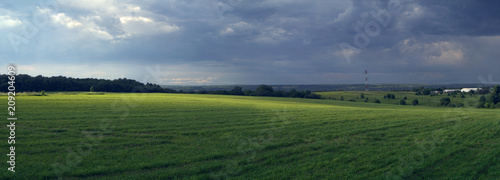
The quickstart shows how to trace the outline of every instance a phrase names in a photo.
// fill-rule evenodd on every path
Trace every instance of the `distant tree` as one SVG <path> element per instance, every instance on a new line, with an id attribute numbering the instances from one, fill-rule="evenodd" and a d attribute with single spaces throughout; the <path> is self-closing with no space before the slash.
<path id="1" fill-rule="evenodd" d="M 383 95 L 385 96 L 382 98 L 387 99 L 387 95 Z"/>
<path id="2" fill-rule="evenodd" d="M 430 95 L 431 94 L 431 90 L 428 88 L 427 88 L 423 90 L 422 93 L 424 95 Z"/>
<path id="3" fill-rule="evenodd" d="M 462 93 L 460 97 L 463 98 L 465 98 L 465 95 Z"/>
<path id="4" fill-rule="evenodd" d="M 287 97 L 287 96 L 286 92 L 285 92 L 281 90 L 277 90 L 279 91 L 274 91 L 273 96 L 276 97 Z"/>
<path id="5" fill-rule="evenodd" d="M 364 92 L 363 94 L 362 92 L 360 97 L 363 99 L 364 97 Z"/>
<path id="6" fill-rule="evenodd" d="M 235 95 L 244 95 L 244 93 L 241 87 L 237 86 L 236 86 L 231 90 L 230 94 Z"/>
<path id="7" fill-rule="evenodd" d="M 493 87 L 493 89 L 488 96 L 488 99 L 487 97 L 486 102 L 492 103 L 494 104 L 498 104 L 500 101 L 500 86 L 498 85 L 497 85 Z"/>
<path id="8" fill-rule="evenodd" d="M 449 106 L 451 102 L 450 98 L 441 98 L 440 102 L 441 106 Z"/>
<path id="9" fill-rule="evenodd" d="M 483 95 L 479 98 L 478 104 L 477 102 L 476 108 L 485 108 L 486 97 Z"/>
<path id="10" fill-rule="evenodd" d="M 496 94 L 500 94 L 500 85 L 495 85 L 497 86 L 494 86 L 492 91 L 490 92 Z"/>
<path id="11" fill-rule="evenodd" d="M 295 95 L 297 91 L 294 89 L 292 89 L 288 92 L 290 97 L 294 97 L 294 95 Z"/>
<path id="12" fill-rule="evenodd" d="M 484 107 L 486 108 L 490 108 L 490 107 L 492 103 L 485 103 Z M 493 103 L 493 105 L 494 105 L 494 104 Z"/>
<path id="13" fill-rule="evenodd" d="M 416 99 L 415 99 L 412 101 L 412 105 L 415 106 L 419 104 L 419 101 Z"/>
<path id="14" fill-rule="evenodd" d="M 90 88 L 90 92 L 94 92 L 94 89 L 92 85 Z"/>
<path id="15" fill-rule="evenodd" d="M 342 95 L 340 98 L 341 101 L 344 101 L 344 97 Z"/>
<path id="16" fill-rule="evenodd" d="M 407 100 L 407 97 L 406 96 L 402 99 Z"/>
<path id="17" fill-rule="evenodd" d="M 315 99 L 321 99 L 321 95 L 313 93 L 309 94 L 306 98 Z"/>
<path id="18" fill-rule="evenodd" d="M 251 90 L 245 90 L 244 93 L 245 96 L 254 96 L 254 92 Z"/>
<path id="19" fill-rule="evenodd" d="M 390 98 L 393 99 L 395 99 L 395 95 L 394 94 L 390 94 Z"/>
<path id="20" fill-rule="evenodd" d="M 260 85 L 256 90 L 255 92 L 256 96 L 272 96 L 274 91 L 272 87 L 273 86 L 264 85 Z"/>
<path id="21" fill-rule="evenodd" d="M 374 103 L 382 103 L 379 101 L 381 100 L 375 99 Z"/>
<path id="22" fill-rule="evenodd" d="M 404 100 L 400 100 L 399 104 L 402 105 L 406 105 L 406 101 Z"/>
<path id="23" fill-rule="evenodd" d="M 479 98 L 479 102 L 482 102 L 484 104 L 486 101 L 486 97 L 483 95 Z"/>
<path id="24" fill-rule="evenodd" d="M 304 98 L 308 98 L 310 94 L 311 94 L 313 93 L 309 90 L 307 90 L 304 94 L 303 98 L 304 96 Z"/>

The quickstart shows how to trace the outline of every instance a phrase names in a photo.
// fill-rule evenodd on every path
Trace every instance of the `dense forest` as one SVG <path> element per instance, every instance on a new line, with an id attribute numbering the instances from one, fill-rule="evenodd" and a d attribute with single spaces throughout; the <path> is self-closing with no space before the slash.
<path id="1" fill-rule="evenodd" d="M 321 99 L 320 95 L 315 94 L 310 91 L 297 91 L 293 89 L 289 91 L 281 91 L 283 90 L 274 91 L 273 86 L 263 85 L 258 86 L 255 91 L 249 90 L 244 90 L 238 86 L 229 91 L 225 90 L 208 91 L 204 90 L 189 91 L 175 90 L 167 88 L 162 88 L 159 84 L 148 83 L 144 84 L 135 80 L 123 78 L 112 80 L 89 78 L 74 78 L 61 76 L 45 77 L 40 75 L 34 77 L 24 74 L 16 75 L 15 83 L 16 91 L 21 92 L 59 91 L 80 91 L 111 92 L 124 92 L 147 93 L 157 92 L 158 93 L 179 93 L 202 94 L 240 95 L 253 96 L 266 96 L 285 97 L 306 98 Z M 2 74 L 0 77 L 0 92 L 7 92 L 8 90 L 9 83 L 8 75 Z"/>
<path id="2" fill-rule="evenodd" d="M 165 90 L 158 85 L 149 83 L 145 84 L 129 79 L 122 79 L 110 80 L 90 78 L 83 78 L 83 79 L 60 76 L 46 77 L 40 75 L 33 77 L 25 74 L 21 74 L 16 76 L 15 82 L 16 92 L 29 92 L 52 91 L 90 91 L 91 87 L 94 91 L 109 92 L 165 92 Z M 8 84 L 8 75 L 0 75 L 0 88 L 2 92 L 7 92 Z"/>

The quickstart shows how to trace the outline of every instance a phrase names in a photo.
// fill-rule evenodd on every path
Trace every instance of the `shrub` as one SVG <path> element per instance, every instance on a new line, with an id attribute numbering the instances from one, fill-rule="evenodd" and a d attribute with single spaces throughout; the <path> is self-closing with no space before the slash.
<path id="1" fill-rule="evenodd" d="M 441 106 L 449 106 L 451 102 L 450 98 L 441 98 L 440 102 Z"/>
<path id="2" fill-rule="evenodd" d="M 477 103 L 476 108 L 485 108 L 485 104 L 486 98 L 484 95 L 479 98 L 479 102 Z"/>
<path id="3" fill-rule="evenodd" d="M 422 93 L 424 95 L 430 95 L 431 93 L 430 89 L 427 88 L 423 90 Z"/>
<path id="4" fill-rule="evenodd" d="M 484 95 L 479 98 L 479 102 L 485 102 L 486 101 L 486 97 Z"/>
<path id="5" fill-rule="evenodd" d="M 412 105 L 415 106 L 419 104 L 419 101 L 416 99 L 415 99 L 412 101 Z"/>
<path id="6" fill-rule="evenodd" d="M 406 105 L 406 104 L 405 100 L 400 100 L 400 103 L 398 104 L 402 105 Z"/>
<path id="7" fill-rule="evenodd" d="M 381 100 L 375 99 L 374 103 L 382 103 L 379 101 Z"/>

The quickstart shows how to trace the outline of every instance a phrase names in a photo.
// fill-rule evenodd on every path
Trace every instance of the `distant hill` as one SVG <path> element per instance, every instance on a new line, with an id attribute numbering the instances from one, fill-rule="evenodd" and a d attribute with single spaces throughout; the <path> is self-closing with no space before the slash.
<path id="1" fill-rule="evenodd" d="M 300 91 L 304 91 L 308 90 L 313 91 L 361 91 L 365 90 L 365 84 L 326 84 L 324 85 L 271 85 L 275 90 L 279 90 L 288 91 L 294 89 Z M 411 90 L 414 88 L 424 87 L 427 88 L 458 88 L 477 87 L 481 87 L 486 86 L 479 84 L 370 84 L 368 88 L 372 91 L 396 91 Z M 193 86 L 167 85 L 160 85 L 161 87 L 170 89 L 186 91 L 203 91 L 201 90 L 211 91 L 224 90 L 229 91 L 236 86 L 242 87 L 243 90 L 254 90 L 260 85 L 215 85 Z"/>

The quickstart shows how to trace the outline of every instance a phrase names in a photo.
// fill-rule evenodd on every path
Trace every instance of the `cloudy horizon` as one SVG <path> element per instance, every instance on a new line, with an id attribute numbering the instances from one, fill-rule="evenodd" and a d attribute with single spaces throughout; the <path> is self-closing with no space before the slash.
<path id="1" fill-rule="evenodd" d="M 500 83 L 500 53 L 497 49 L 500 45 L 500 1 L 414 1 L 410 0 L 350 1 L 319 0 L 311 2 L 295 0 L 256 0 L 160 1 L 156 0 L 140 1 L 96 0 L 84 1 L 56 0 L 33 1 L 25 0 L 9 0 L 0 3 L 0 60 L 5 64 L 16 63 L 19 73 L 33 75 L 112 79 L 126 78 L 166 85 L 279 84 L 364 84 L 364 69 L 368 70 L 370 83 L 416 83 L 439 84 L 462 83 Z"/>

